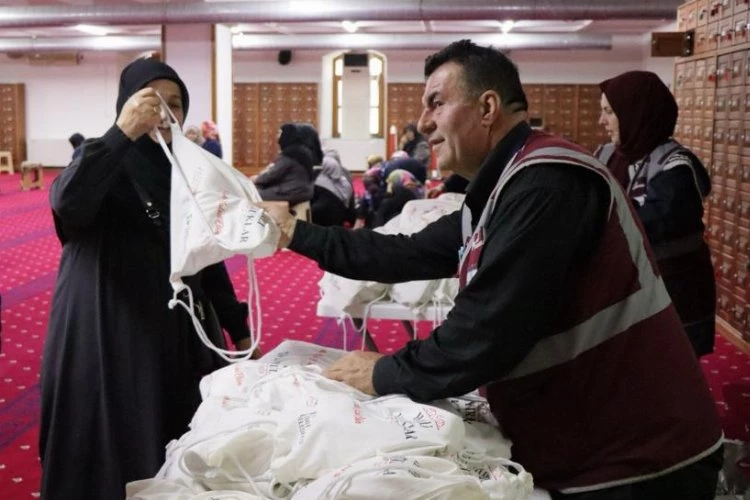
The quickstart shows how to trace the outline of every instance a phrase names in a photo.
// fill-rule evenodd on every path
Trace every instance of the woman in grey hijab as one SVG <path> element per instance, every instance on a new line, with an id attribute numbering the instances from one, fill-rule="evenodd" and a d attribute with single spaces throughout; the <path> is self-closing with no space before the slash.
<path id="1" fill-rule="evenodd" d="M 312 217 L 314 223 L 325 226 L 336 225 L 342 225 L 346 222 L 352 223 L 354 211 L 353 187 L 351 174 L 346 168 L 342 166 L 338 152 L 330 148 L 325 148 L 321 168 L 315 180 L 314 193 L 311 203 Z"/>

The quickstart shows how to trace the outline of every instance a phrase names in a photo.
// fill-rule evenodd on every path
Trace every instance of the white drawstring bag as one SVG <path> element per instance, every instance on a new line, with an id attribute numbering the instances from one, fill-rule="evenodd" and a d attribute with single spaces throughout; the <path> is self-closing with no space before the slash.
<path id="1" fill-rule="evenodd" d="M 171 152 L 157 128 L 157 138 L 172 166 L 171 181 L 170 224 L 171 263 L 170 282 L 175 293 L 169 303 L 170 308 L 180 305 L 188 312 L 203 343 L 227 361 L 247 360 L 258 346 L 260 339 L 260 302 L 252 259 L 269 256 L 276 252 L 280 231 L 274 220 L 256 204 L 262 200 L 253 183 L 239 172 L 185 137 L 177 120 L 162 99 L 162 113 L 166 113 L 172 135 Z M 252 298 L 255 297 L 255 319 L 250 313 L 251 345 L 247 351 L 230 351 L 213 346 L 195 313 L 192 292 L 181 278 L 193 275 L 208 266 L 222 261 L 236 254 L 245 254 L 248 259 L 248 273 L 250 282 L 248 303 L 253 310 Z M 187 303 L 177 297 L 181 291 L 187 292 Z"/>
<path id="2" fill-rule="evenodd" d="M 444 458 L 425 456 L 380 456 L 361 460 L 331 471 L 302 488 L 293 496 L 293 500 L 319 500 L 388 499 L 411 500 L 490 500 L 490 496 L 482 488 L 479 480 L 462 472 L 454 462 Z"/>
<path id="3" fill-rule="evenodd" d="M 205 488 L 195 484 L 187 484 L 181 480 L 158 479 L 146 479 L 131 482 L 126 485 L 126 500 L 263 500 L 263 497 L 240 491 L 205 491 Z"/>

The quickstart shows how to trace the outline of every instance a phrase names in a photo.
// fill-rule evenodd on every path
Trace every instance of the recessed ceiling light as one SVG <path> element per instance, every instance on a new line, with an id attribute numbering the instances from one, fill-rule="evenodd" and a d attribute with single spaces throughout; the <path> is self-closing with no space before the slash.
<path id="1" fill-rule="evenodd" d="M 99 36 L 104 36 L 108 34 L 111 30 L 109 28 L 101 26 L 83 24 L 79 24 L 75 26 L 74 25 L 74 29 L 89 34 Z"/>
<path id="2" fill-rule="evenodd" d="M 500 23 L 500 28 L 503 33 L 507 33 L 510 32 L 513 27 L 514 27 L 515 23 L 513 20 L 507 20 Z"/>
<path id="3" fill-rule="evenodd" d="M 349 33 L 355 33 L 358 29 L 358 24 L 359 23 L 346 20 L 345 20 L 340 24 L 342 24 L 342 28 Z"/>

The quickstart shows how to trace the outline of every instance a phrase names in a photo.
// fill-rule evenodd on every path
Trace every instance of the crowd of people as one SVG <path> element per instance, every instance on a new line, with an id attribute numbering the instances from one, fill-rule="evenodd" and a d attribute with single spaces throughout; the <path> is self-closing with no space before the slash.
<path id="1" fill-rule="evenodd" d="M 516 65 L 500 51 L 463 40 L 453 43 L 426 59 L 423 110 L 417 122 L 404 127 L 398 151 L 389 158 L 368 156 L 361 197 L 355 197 L 355 181 L 337 151 L 323 147 L 317 130 L 308 123 L 284 123 L 279 130 L 277 158 L 252 179 L 264 200 L 311 204 L 312 222 L 303 221 L 277 203 L 263 205 L 282 231 L 280 245 L 316 261 L 322 269 L 350 278 L 391 283 L 458 276 L 461 288 L 445 321 L 422 340 L 413 340 L 392 355 L 355 351 L 335 362 L 324 374 L 370 395 L 401 394 L 425 402 L 480 390 L 513 445 L 513 456 L 555 500 L 712 499 L 722 461 L 722 434 L 713 400 L 696 358 L 713 351 L 715 288 L 709 250 L 703 239 L 702 202 L 710 191 L 710 179 L 698 156 L 672 139 L 678 109 L 670 91 L 653 72 L 631 71 L 601 82 L 601 123 L 612 139 L 594 154 L 571 142 L 530 128 L 527 102 Z M 50 195 L 56 230 L 63 248 L 41 373 L 42 407 L 40 450 L 43 468 L 42 497 L 48 500 L 75 498 L 122 498 L 126 482 L 153 476 L 164 458 L 164 446 L 184 432 L 199 402 L 199 378 L 224 364 L 197 341 L 187 316 L 164 307 L 169 299 L 169 216 L 170 164 L 156 140 L 157 129 L 169 144 L 172 136 L 161 120 L 161 96 L 182 125 L 189 109 L 189 91 L 172 67 L 151 59 L 136 59 L 120 75 L 116 122 L 98 138 L 73 140 L 74 161 L 52 184 Z M 204 326 L 215 344 L 223 346 L 225 330 L 239 349 L 248 347 L 247 305 L 237 299 L 224 264 L 216 264 L 189 278 Z M 466 195 L 462 209 L 405 238 L 371 231 L 400 213 L 406 202 L 456 191 Z M 184 134 L 220 158 L 222 153 L 216 125 L 207 121 Z M 432 162 L 452 174 L 439 188 L 427 189 L 427 171 Z"/>

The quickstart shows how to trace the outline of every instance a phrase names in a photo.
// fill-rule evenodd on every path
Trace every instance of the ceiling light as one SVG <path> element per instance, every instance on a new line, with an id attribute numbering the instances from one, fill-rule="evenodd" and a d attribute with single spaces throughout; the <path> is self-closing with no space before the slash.
<path id="1" fill-rule="evenodd" d="M 355 33 L 358 29 L 358 24 L 359 23 L 350 21 L 344 20 L 346 21 L 342 21 L 342 28 L 349 33 Z"/>
<path id="2" fill-rule="evenodd" d="M 500 23 L 500 28 L 503 33 L 507 33 L 511 31 L 511 30 L 514 26 L 515 22 L 512 20 L 507 20 Z"/>
<path id="3" fill-rule="evenodd" d="M 74 25 L 74 29 L 91 35 L 102 36 L 107 35 L 110 31 L 110 29 L 106 27 L 93 25 L 79 24 L 75 26 Z"/>

